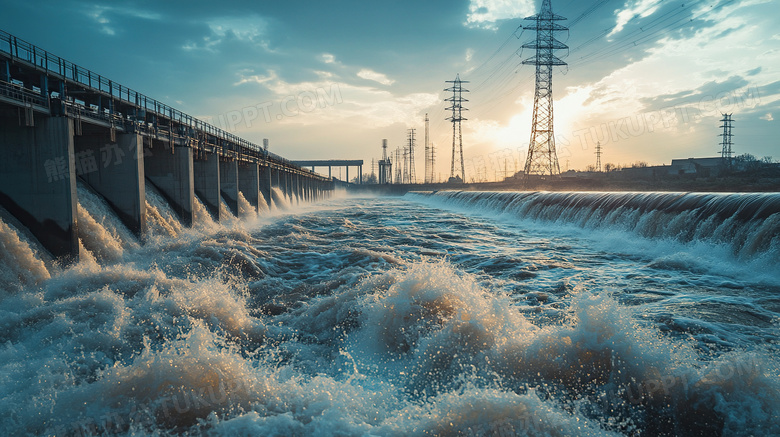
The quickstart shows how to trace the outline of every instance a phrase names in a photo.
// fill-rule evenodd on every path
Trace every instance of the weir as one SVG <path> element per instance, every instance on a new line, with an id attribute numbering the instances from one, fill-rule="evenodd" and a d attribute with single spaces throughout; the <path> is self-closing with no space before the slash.
<path id="1" fill-rule="evenodd" d="M 0 30 L 0 205 L 24 225 L 54 257 L 70 263 L 79 259 L 78 196 L 76 184 L 78 177 L 101 196 L 130 230 L 142 238 L 146 229 L 146 204 L 145 181 L 149 182 L 163 195 L 184 224 L 193 225 L 195 195 L 201 200 L 215 220 L 220 220 L 219 205 L 223 198 L 233 214 L 239 215 L 239 192 L 257 212 L 261 201 L 270 203 L 273 187 L 279 187 L 288 198 L 320 199 L 334 189 L 333 180 L 314 173 L 259 146 L 204 122 L 4 32 Z"/>

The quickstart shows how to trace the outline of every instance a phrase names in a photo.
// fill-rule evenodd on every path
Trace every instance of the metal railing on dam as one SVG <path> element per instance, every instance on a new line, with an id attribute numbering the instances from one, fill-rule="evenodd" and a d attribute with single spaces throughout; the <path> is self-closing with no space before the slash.
<path id="1" fill-rule="evenodd" d="M 215 219 L 219 219 L 221 202 L 225 202 L 234 214 L 238 214 L 238 198 L 243 197 L 257 209 L 261 202 L 271 203 L 272 188 L 279 188 L 284 195 L 311 201 L 333 191 L 333 180 L 306 169 L 260 146 L 196 118 L 0 30 L 0 205 L 22 223 L 53 256 L 68 259 L 78 259 L 77 178 L 101 195 L 129 228 L 141 236 L 146 231 L 145 186 L 148 182 L 164 196 L 184 224 L 194 221 L 193 206 L 197 196 Z"/>
<path id="2" fill-rule="evenodd" d="M 143 135 L 153 136 L 163 134 L 181 142 L 190 141 L 193 148 L 206 148 L 220 153 L 245 155 L 264 159 L 309 173 L 316 174 L 300 167 L 280 156 L 267 151 L 262 147 L 174 108 L 38 47 L 0 29 L 0 59 L 4 58 L 11 63 L 0 73 L 0 95 L 23 104 L 30 103 L 49 108 L 55 114 L 65 110 L 71 116 L 81 115 L 83 119 L 110 120 L 116 129 L 122 129 L 126 132 L 137 131 Z M 15 83 L 11 83 L 10 65 L 43 73 L 49 83 L 37 84 L 17 79 Z M 57 80 L 57 86 L 53 87 L 52 78 Z M 53 107 L 58 104 L 62 105 L 62 109 Z M 23 72 L 22 77 L 30 77 Z"/>

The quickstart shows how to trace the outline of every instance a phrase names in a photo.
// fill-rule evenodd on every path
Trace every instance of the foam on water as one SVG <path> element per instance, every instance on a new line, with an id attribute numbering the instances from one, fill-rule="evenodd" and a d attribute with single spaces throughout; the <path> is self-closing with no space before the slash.
<path id="1" fill-rule="evenodd" d="M 216 225 L 214 219 L 207 209 L 202 201 L 196 196 L 194 197 L 193 208 L 193 226 L 203 229 L 213 229 Z"/>
<path id="2" fill-rule="evenodd" d="M 276 187 L 272 187 L 271 190 L 272 203 L 274 208 L 272 209 L 281 210 L 287 210 L 291 208 L 291 205 L 287 198 L 286 194 L 280 189 Z"/>
<path id="3" fill-rule="evenodd" d="M 81 215 L 83 214 L 90 230 L 90 244 L 94 245 L 111 246 L 111 251 L 131 250 L 139 247 L 138 240 L 133 234 L 120 220 L 106 202 L 79 180 L 77 188 L 79 203 L 79 225 L 81 226 Z"/>
<path id="4" fill-rule="evenodd" d="M 251 205 L 249 201 L 245 197 L 242 192 L 239 191 L 238 203 L 239 217 L 244 220 L 252 221 L 257 219 L 258 213 L 255 207 Z"/>
<path id="5" fill-rule="evenodd" d="M 50 278 L 49 270 L 36 252 L 25 238 L 21 236 L 17 229 L 0 219 L 0 290 L 7 292 L 18 290 L 27 286 L 33 285 Z"/>
<path id="6" fill-rule="evenodd" d="M 182 231 L 183 227 L 177 217 L 176 214 L 155 188 L 147 181 L 145 187 L 146 196 L 147 232 L 150 237 L 160 236 L 167 237 L 175 237 Z"/>
<path id="7" fill-rule="evenodd" d="M 780 262 L 780 195 L 774 193 L 717 194 L 677 193 L 603 193 L 481 192 L 442 191 L 434 193 L 410 193 L 405 197 L 440 207 L 462 211 L 471 214 L 490 215 L 499 219 L 521 224 L 529 229 L 573 233 L 580 229 L 585 229 L 580 234 L 593 241 L 594 246 L 611 251 L 626 251 L 656 257 L 661 264 L 667 259 L 683 259 L 686 264 L 697 264 L 702 271 L 719 272 L 725 270 L 733 276 L 749 277 L 755 281 L 765 281 L 775 284 L 780 283 L 780 271 L 775 268 Z"/>
<path id="8" fill-rule="evenodd" d="M 78 217 L 80 241 L 85 249 L 98 259 L 105 262 L 116 262 L 121 260 L 123 253 L 122 244 L 100 224 L 94 218 L 79 202 L 78 207 Z"/>
<path id="9" fill-rule="evenodd" d="M 367 279 L 357 287 L 317 299 L 283 319 L 300 334 L 324 345 L 343 341 L 347 353 L 342 352 L 331 372 L 363 380 L 368 387 L 376 380 L 387 381 L 411 399 L 425 398 L 424 408 L 431 408 L 445 398 L 452 408 L 467 398 L 491 397 L 473 411 L 460 409 L 437 412 L 445 422 L 425 425 L 426 432 L 466 433 L 473 425 L 487 430 L 494 426 L 518 430 L 517 423 L 538 423 L 540 398 L 565 400 L 578 414 L 565 413 L 555 401 L 541 408 L 567 420 L 544 424 L 540 435 L 567 435 L 565 422 L 578 423 L 584 431 L 605 428 L 628 433 L 635 429 L 655 429 L 665 433 L 685 432 L 685 427 L 737 432 L 749 422 L 755 434 L 766 434 L 767 429 L 779 430 L 780 422 L 773 412 L 775 403 L 780 401 L 780 386 L 775 375 L 777 360 L 765 354 L 727 356 L 712 362 L 699 359 L 692 345 L 663 338 L 658 331 L 638 325 L 634 314 L 606 295 L 594 295 L 583 291 L 575 297 L 567 323 L 539 328 L 520 315 L 508 298 L 492 295 L 478 286 L 473 278 L 462 276 L 446 264 L 415 264 Z M 328 367 L 311 350 L 300 359 L 319 371 Z M 476 413 L 491 404 L 490 422 Z M 524 405 L 531 417 L 518 413 L 518 404 Z M 747 384 L 732 383 L 733 377 Z"/>
<path id="10" fill-rule="evenodd" d="M 266 199 L 264 195 L 261 193 L 259 193 L 258 216 L 264 216 L 269 214 L 271 209 L 270 199 Z"/>
<path id="11" fill-rule="evenodd" d="M 230 227 L 236 223 L 238 218 L 233 214 L 230 208 L 223 197 L 220 197 L 220 224 Z"/>
<path id="12" fill-rule="evenodd" d="M 395 219 L 387 211 L 403 214 L 395 203 L 384 207 L 351 207 L 349 220 L 337 208 L 325 206 L 298 215 L 275 215 L 253 225 L 226 215 L 221 223 L 198 220 L 193 228 L 183 228 L 157 192 L 147 191 L 152 232 L 143 246 L 118 242 L 117 259 L 102 254 L 50 275 L 27 241 L 8 225 L 0 221 L 3 266 L 8 266 L 14 290 L 0 294 L 0 435 L 147 435 L 151 434 L 276 435 L 772 435 L 780 434 L 780 365 L 771 341 L 706 354 L 692 336 L 669 336 L 645 319 L 641 308 L 620 304 L 621 290 L 574 285 L 544 292 L 533 282 L 527 294 L 545 305 L 527 306 L 514 294 L 493 289 L 482 270 L 467 274 L 455 259 L 434 261 L 403 250 L 452 250 L 465 235 L 458 221 L 442 222 L 418 205 L 407 206 L 411 213 Z M 95 202 L 84 202 L 83 211 L 96 222 L 86 239 L 119 239 Z M 378 240 L 398 237 L 397 248 L 380 247 Z M 776 335 L 776 322 L 766 322 L 766 335 Z M 209 215 L 196 198 L 194 215 Z M 419 235 L 395 235 L 410 230 L 419 220 Z M 274 201 L 285 197 L 275 189 Z"/>

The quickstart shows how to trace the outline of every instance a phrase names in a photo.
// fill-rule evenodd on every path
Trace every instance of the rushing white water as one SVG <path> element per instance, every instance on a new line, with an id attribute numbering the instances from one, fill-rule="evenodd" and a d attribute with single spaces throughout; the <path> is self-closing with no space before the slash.
<path id="1" fill-rule="evenodd" d="M 265 196 L 261 193 L 259 193 L 258 215 L 261 216 L 268 215 L 269 212 L 270 214 L 270 200 L 265 199 Z"/>
<path id="2" fill-rule="evenodd" d="M 108 263 L 121 261 L 124 253 L 124 247 L 131 249 L 137 248 L 138 244 L 132 234 L 121 222 L 111 210 L 109 206 L 96 194 L 86 187 L 83 183 L 79 182 L 78 187 L 78 214 L 79 234 L 82 246 L 91 256 L 104 263 Z"/>
<path id="3" fill-rule="evenodd" d="M 238 204 L 239 216 L 241 219 L 248 220 L 256 220 L 258 216 L 258 213 L 255 207 L 251 205 L 249 201 L 245 197 L 242 192 L 239 192 Z"/>
<path id="4" fill-rule="evenodd" d="M 444 204 L 463 205 L 469 208 L 490 210 L 526 219 L 572 224 L 588 228 L 608 228 L 629 231 L 648 238 L 672 238 L 684 241 L 697 241 L 706 240 L 729 245 L 738 256 L 751 257 L 761 252 L 772 252 L 780 256 L 780 195 L 773 193 L 724 194 L 670 193 L 608 193 L 464 192 L 453 191 L 434 193 L 432 197 Z"/>
<path id="5" fill-rule="evenodd" d="M 175 213 L 163 198 L 151 184 L 147 182 L 145 186 L 146 198 L 146 215 L 148 232 L 150 236 L 160 236 L 175 237 L 181 232 L 183 228 Z"/>
<path id="6" fill-rule="evenodd" d="M 274 209 L 279 210 L 285 210 L 291 208 L 291 204 L 288 200 L 286 194 L 280 189 L 272 186 L 271 191 L 272 202 Z"/>
<path id="7" fill-rule="evenodd" d="M 24 236 L 14 227 L 0 219 L 0 292 L 9 292 L 21 289 L 25 287 L 39 283 L 50 278 L 50 272 L 43 261 Z"/>
<path id="8" fill-rule="evenodd" d="M 206 207 L 202 201 L 195 195 L 193 205 L 193 226 L 200 229 L 211 229 L 215 227 L 216 223 Z"/>
<path id="9" fill-rule="evenodd" d="M 771 263 L 777 234 L 768 223 L 779 212 L 767 197 L 757 200 L 754 214 L 723 213 L 711 220 L 681 208 L 688 227 L 736 228 L 740 243 L 701 228 L 693 233 L 656 226 L 653 235 L 646 217 L 665 195 L 646 195 L 641 213 L 600 205 L 590 212 L 603 218 L 590 220 L 571 210 L 587 203 L 561 194 L 535 194 L 539 209 L 519 205 L 522 194 L 506 193 L 508 205 L 488 193 L 409 195 L 404 198 L 343 197 L 254 220 L 199 221 L 206 209 L 196 200 L 194 228 L 183 228 L 158 193 L 148 189 L 149 220 L 154 220 L 152 234 L 143 245 L 114 236 L 111 217 L 95 202 L 82 202 L 84 212 L 120 243 L 120 252 L 49 274 L 24 237 L 0 221 L 0 242 L 12 249 L 0 259 L 14 283 L 0 294 L 0 435 L 206 434 L 221 435 L 773 435 L 780 433 L 780 362 L 778 355 L 780 272 L 755 273 L 757 258 Z M 703 269 L 699 253 L 716 255 L 719 268 Z M 762 243 L 747 251 L 745 242 L 757 239 L 764 232 Z M 661 221 L 672 223 L 676 216 L 666 207 Z M 739 220 L 752 230 L 742 232 L 730 221 Z M 271 199 L 279 206 L 284 196 L 275 190 Z"/>

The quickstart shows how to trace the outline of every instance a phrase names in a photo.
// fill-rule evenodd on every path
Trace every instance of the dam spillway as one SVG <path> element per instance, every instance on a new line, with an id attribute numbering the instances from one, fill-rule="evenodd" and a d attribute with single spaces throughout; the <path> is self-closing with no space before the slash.
<path id="1" fill-rule="evenodd" d="M 145 181 L 151 183 L 166 199 L 185 225 L 193 224 L 193 201 L 197 195 L 215 219 L 220 220 L 220 199 L 225 199 L 232 214 L 238 214 L 238 199 L 242 195 L 256 211 L 262 203 L 270 202 L 272 188 L 277 187 L 286 195 L 315 201 L 333 190 L 332 179 L 321 176 L 242 138 L 211 125 L 0 30 L 0 205 L 25 227 L 56 259 L 75 260 L 79 257 L 77 179 L 83 180 L 108 203 L 128 228 L 138 235 L 145 233 Z"/>

